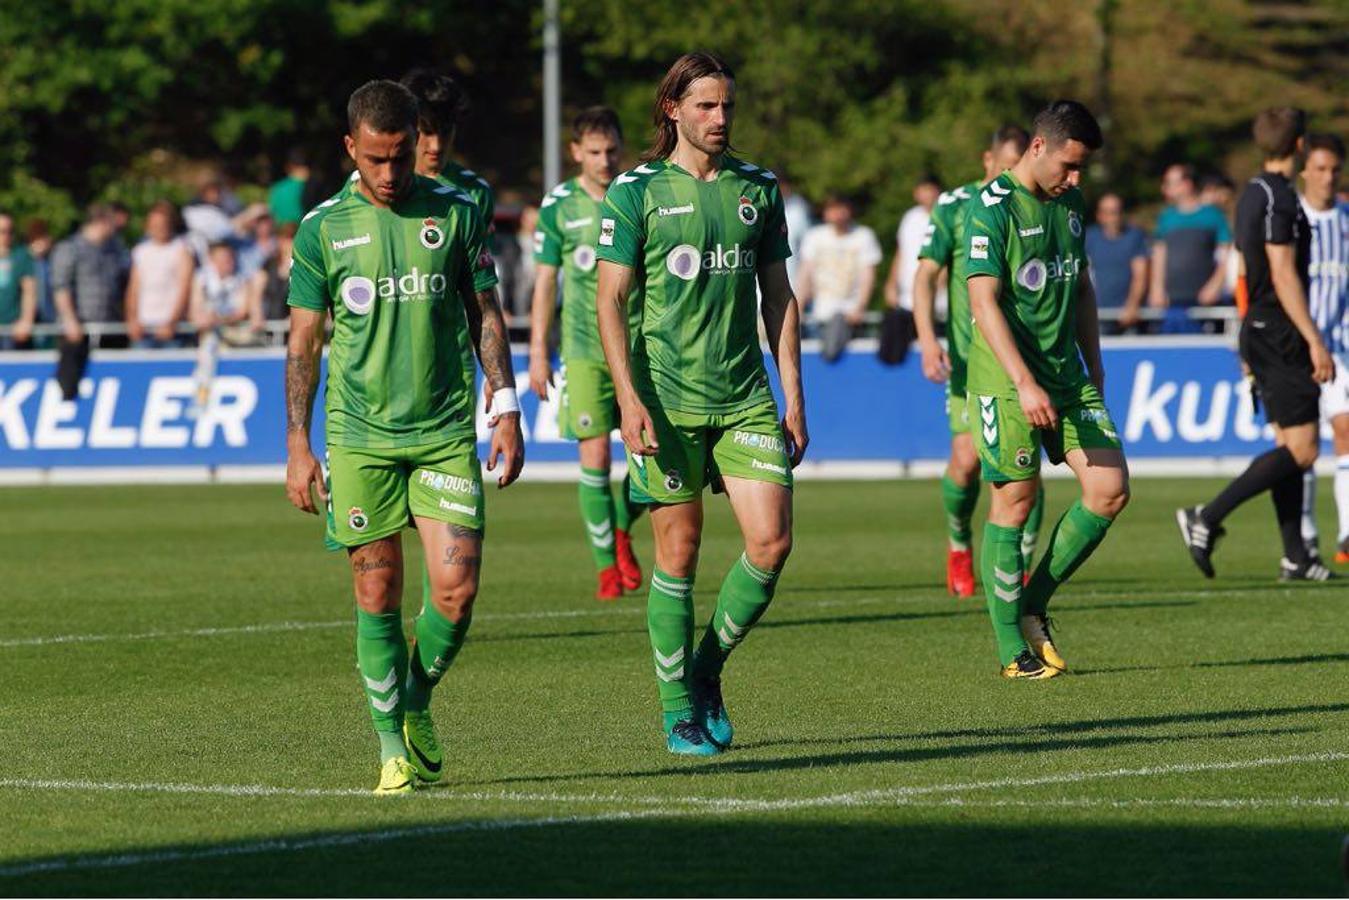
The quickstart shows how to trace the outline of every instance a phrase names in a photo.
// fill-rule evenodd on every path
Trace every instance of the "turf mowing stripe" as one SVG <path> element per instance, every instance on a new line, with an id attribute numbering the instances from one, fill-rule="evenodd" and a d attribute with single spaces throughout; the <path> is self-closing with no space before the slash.
<path id="1" fill-rule="evenodd" d="M 0 641 L 0 648 L 119 641 L 132 641 L 196 637 L 206 637 L 258 633 L 269 633 L 350 627 L 354 627 L 351 619 L 305 622 L 287 622 L 177 630 L 160 630 L 135 633 L 73 634 L 11 639 Z M 527 620 L 607 616 L 612 615 L 645 615 L 645 607 L 628 606 L 599 609 L 490 613 L 475 615 L 475 621 Z M 816 601 L 793 604 L 796 608 L 807 608 L 868 605 L 885 602 L 902 603 L 937 602 L 929 598 L 896 598 L 864 597 L 852 599 Z"/>
<path id="2" fill-rule="evenodd" d="M 698 814 L 840 806 L 882 805 L 887 800 L 907 805 L 962 806 L 1012 805 L 1020 801 L 971 801 L 956 797 L 938 801 L 913 800 L 917 795 L 1058 783 L 1071 783 L 1097 779 L 1241 769 L 1348 759 L 1347 753 L 1326 753 L 1244 760 L 1072 773 L 1042 777 L 903 788 L 782 801 L 746 801 L 727 798 L 615 798 L 627 803 L 655 801 L 661 808 L 581 815 L 472 821 L 306 838 L 277 838 L 205 848 L 94 856 L 77 856 L 0 866 L 0 877 L 7 878 L 84 869 L 113 868 L 214 859 L 233 856 L 292 852 L 472 831 L 497 831 L 653 818 L 671 818 Z M 297 789 L 242 786 L 118 784 L 97 782 L 7 779 L 0 786 L 108 790 L 156 790 L 187 793 L 222 793 L 235 796 L 373 796 L 370 792 L 351 789 Z M 1349 801 L 1330 798 L 1238 799 L 1093 800 L 1061 800 L 1058 805 L 1165 805 L 1204 808 L 1244 808 L 1261 804 L 1332 808 L 1349 806 Z M 468 795 L 444 793 L 444 798 L 462 800 L 469 796 L 497 799 L 512 797 L 542 799 L 549 795 Z M 585 802 L 604 802 L 606 795 L 592 795 Z M 1056 801 L 1023 801 L 1028 805 L 1042 805 Z"/>
<path id="3" fill-rule="evenodd" d="M 526 819 L 482 820 L 302 838 L 275 838 L 258 841 L 192 849 L 153 851 L 102 856 L 89 855 L 43 860 L 0 867 L 0 879 L 79 870 L 118 868 L 141 865 L 199 861 L 238 856 L 271 853 L 283 853 L 394 841 L 411 838 L 437 836 L 459 832 L 496 831 L 634 820 L 659 816 L 669 817 L 687 814 L 674 811 L 650 810 L 646 811 L 620 811 L 600 814 Z"/>

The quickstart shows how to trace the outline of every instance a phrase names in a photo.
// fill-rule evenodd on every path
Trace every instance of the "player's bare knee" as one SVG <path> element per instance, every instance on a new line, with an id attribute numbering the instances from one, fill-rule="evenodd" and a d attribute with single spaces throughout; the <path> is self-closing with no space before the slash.
<path id="1" fill-rule="evenodd" d="M 1084 505 L 1093 513 L 1112 520 L 1118 516 L 1129 502 L 1131 495 L 1127 484 L 1111 489 L 1097 491 L 1084 498 Z"/>
<path id="2" fill-rule="evenodd" d="M 393 574 L 382 576 L 367 573 L 357 576 L 355 584 L 355 599 L 358 606 L 368 614 L 379 615 L 397 611 L 401 604 L 401 577 Z"/>
<path id="3" fill-rule="evenodd" d="M 793 543 L 790 530 L 782 533 L 747 542 L 746 555 L 750 562 L 759 568 L 775 571 L 783 566 L 791 552 Z"/>
<path id="4" fill-rule="evenodd" d="M 472 577 L 450 586 L 445 589 L 434 592 L 431 599 L 439 613 L 451 622 L 459 622 L 471 614 L 478 591 L 477 577 Z"/>

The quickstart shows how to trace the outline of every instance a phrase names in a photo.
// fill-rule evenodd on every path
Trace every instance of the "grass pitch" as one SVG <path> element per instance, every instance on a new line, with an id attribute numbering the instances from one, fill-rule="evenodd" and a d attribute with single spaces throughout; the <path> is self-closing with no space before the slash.
<path id="1" fill-rule="evenodd" d="M 1075 674 L 1043 683 L 1001 681 L 982 600 L 956 602 L 944 596 L 942 516 L 935 482 L 800 484 L 796 549 L 769 615 L 730 662 L 724 688 L 737 728 L 737 748 L 714 760 L 678 760 L 663 751 L 641 596 L 598 605 L 572 486 L 523 484 L 492 496 L 483 588 L 470 641 L 433 702 L 450 760 L 447 785 L 406 798 L 373 798 L 377 750 L 354 665 L 351 601 L 345 559 L 320 550 L 318 523 L 290 509 L 279 486 L 6 489 L 0 495 L 5 562 L 0 580 L 0 735 L 0 894 L 989 894 L 1339 894 L 1338 843 L 1349 822 L 1349 649 L 1345 587 L 1277 584 L 1277 541 L 1267 501 L 1252 502 L 1230 521 L 1216 582 L 1202 580 L 1182 552 L 1170 510 L 1213 492 L 1214 483 L 1138 481 L 1133 506 L 1054 605 L 1060 645 Z M 696 600 L 703 617 L 740 546 L 724 500 L 712 499 Z M 1074 494 L 1074 484 L 1051 482 L 1045 534 Z M 637 550 L 649 567 L 650 533 L 642 521 Z"/>

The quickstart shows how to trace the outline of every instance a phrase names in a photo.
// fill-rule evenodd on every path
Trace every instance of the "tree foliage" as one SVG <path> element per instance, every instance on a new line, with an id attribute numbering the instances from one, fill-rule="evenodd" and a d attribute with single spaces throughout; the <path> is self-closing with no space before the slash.
<path id="1" fill-rule="evenodd" d="M 1010 0 L 747 0 L 698 16 L 679 4 L 634 4 L 620 0 L 563 1 L 564 99 L 568 112 L 601 101 L 618 108 L 634 146 L 646 141 L 655 83 L 675 56 L 702 47 L 724 54 L 740 74 L 736 143 L 747 156 L 787 173 L 808 198 L 839 190 L 859 196 L 871 224 L 888 232 L 908 202 L 912 181 L 926 170 L 953 184 L 978 174 L 978 156 L 992 130 L 1006 121 L 1026 122 L 1039 105 L 1056 96 L 1076 96 L 1102 113 L 1109 145 L 1091 176 L 1143 201 L 1151 199 L 1157 172 L 1179 158 L 1243 177 L 1256 165 L 1247 134 L 1253 112 L 1272 103 L 1295 103 L 1310 109 L 1315 128 L 1349 129 L 1349 56 L 1343 52 L 1349 9 L 1341 0 L 1175 0 L 1096 0 L 1074 4 L 1026 4 Z M 386 0 L 70 0 L 60 3 L 0 3 L 0 204 L 67 224 L 79 204 L 95 199 L 128 199 L 137 208 L 152 194 L 183 195 L 190 162 L 220 162 L 248 180 L 266 181 L 290 146 L 303 146 L 336 178 L 346 96 L 369 77 L 397 77 L 413 65 L 434 64 L 458 73 L 474 96 L 476 112 L 462 130 L 459 152 L 498 184 L 530 196 L 541 191 L 540 4 L 515 0 L 486 4 L 437 0 L 413 5 Z"/>

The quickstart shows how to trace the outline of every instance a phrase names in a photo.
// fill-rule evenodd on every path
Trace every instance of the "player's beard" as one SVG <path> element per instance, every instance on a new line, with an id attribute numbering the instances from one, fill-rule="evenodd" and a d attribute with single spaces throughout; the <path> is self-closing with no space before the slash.
<path id="1" fill-rule="evenodd" d="M 721 155 L 729 149 L 729 127 L 722 132 L 719 145 L 712 142 L 717 139 L 693 133 L 680 127 L 679 132 L 682 138 L 699 151 L 713 157 Z"/>

